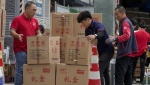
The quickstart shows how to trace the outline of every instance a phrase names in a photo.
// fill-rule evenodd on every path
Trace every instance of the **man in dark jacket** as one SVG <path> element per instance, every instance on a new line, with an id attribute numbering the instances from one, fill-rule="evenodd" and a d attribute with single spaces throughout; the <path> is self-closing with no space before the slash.
<path id="1" fill-rule="evenodd" d="M 112 58 L 114 54 L 114 48 L 112 44 L 113 43 L 106 44 L 105 41 L 108 37 L 109 39 L 109 37 L 104 26 L 99 22 L 95 22 L 97 21 L 92 20 L 92 16 L 91 16 L 90 12 L 86 11 L 84 11 L 80 13 L 77 18 L 78 23 L 82 23 L 85 28 L 86 26 L 85 32 L 85 36 L 87 36 L 87 37 L 90 41 L 96 39 L 98 39 L 98 43 L 97 45 L 99 56 L 99 61 L 100 73 L 101 81 L 101 85 L 104 85 L 105 82 L 105 85 L 110 85 L 110 81 L 109 68 L 110 61 Z"/>
<path id="2" fill-rule="evenodd" d="M 119 44 L 117 45 L 118 47 L 116 60 L 115 73 L 115 85 L 132 85 L 132 57 L 134 57 L 135 53 L 137 53 L 138 48 L 137 47 L 136 39 L 134 34 L 134 30 L 133 26 L 131 22 L 126 16 L 126 11 L 124 7 L 120 6 L 118 6 L 115 10 L 115 15 L 117 19 L 120 23 L 119 24 L 119 36 L 114 38 L 112 37 L 113 38 L 108 38 L 106 41 L 107 45 L 108 44 L 111 42 L 115 41 Z"/>

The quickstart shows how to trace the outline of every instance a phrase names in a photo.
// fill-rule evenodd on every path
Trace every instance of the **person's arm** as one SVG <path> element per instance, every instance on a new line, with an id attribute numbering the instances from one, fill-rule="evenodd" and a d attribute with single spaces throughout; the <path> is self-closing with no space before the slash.
<path id="1" fill-rule="evenodd" d="M 18 18 L 14 18 L 14 20 L 12 22 L 10 29 L 10 35 L 15 38 L 16 38 L 20 39 L 18 40 L 22 42 L 22 38 L 23 34 L 19 34 L 15 31 L 17 31 L 19 27 L 19 22 Z"/>
<path id="2" fill-rule="evenodd" d="M 105 40 L 105 44 L 106 42 L 107 44 L 111 42 L 117 41 L 118 42 L 122 42 L 127 41 L 130 37 L 130 32 L 131 34 L 130 27 L 129 23 L 125 22 L 123 22 L 122 27 L 122 29 L 120 29 L 124 32 L 123 33 L 121 36 L 109 38 Z"/>
<path id="3" fill-rule="evenodd" d="M 95 36 L 96 36 L 96 39 L 100 38 L 104 36 L 104 30 L 99 31 Z"/>
<path id="4" fill-rule="evenodd" d="M 36 22 L 36 31 L 35 29 L 36 33 L 37 36 L 42 36 L 41 31 L 40 33 L 40 29 L 37 19 Z"/>
<path id="5" fill-rule="evenodd" d="M 37 36 L 42 36 L 41 32 L 39 31 L 41 30 L 37 30 L 36 33 Z"/>
<path id="6" fill-rule="evenodd" d="M 105 32 L 104 27 L 101 23 L 101 26 L 100 24 L 96 27 L 97 33 L 98 34 L 89 35 L 88 38 L 90 40 L 96 39 L 100 38 L 104 36 L 104 30 Z"/>
<path id="7" fill-rule="evenodd" d="M 131 33 L 130 26 L 128 22 L 123 22 L 122 27 L 123 35 L 117 37 L 117 41 L 119 42 L 123 42 L 128 40 L 130 37 Z"/>

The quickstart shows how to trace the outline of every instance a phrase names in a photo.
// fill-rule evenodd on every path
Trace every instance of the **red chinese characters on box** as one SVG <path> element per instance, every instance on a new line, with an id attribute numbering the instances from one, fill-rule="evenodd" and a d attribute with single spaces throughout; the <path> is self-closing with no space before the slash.
<path id="1" fill-rule="evenodd" d="M 26 68 L 26 73 L 29 74 L 33 74 L 34 72 L 33 73 L 33 68 L 28 68 L 27 70 Z"/>
<path id="2" fill-rule="evenodd" d="M 67 76 L 64 78 L 65 83 L 66 82 L 73 83 L 78 83 L 78 79 L 79 80 L 76 76 L 72 78 L 71 78 Z"/>
<path id="3" fill-rule="evenodd" d="M 56 47 L 52 47 L 51 51 L 52 49 L 52 53 L 57 54 L 57 50 L 58 51 Z"/>
<path id="4" fill-rule="evenodd" d="M 85 72 L 85 70 L 77 69 L 77 74 L 84 74 Z"/>
<path id="5" fill-rule="evenodd" d="M 80 41 L 76 40 L 78 41 L 70 41 L 70 46 L 75 47 L 75 46 L 78 47 L 85 47 L 86 43 L 85 41 Z"/>
<path id="6" fill-rule="evenodd" d="M 30 43 L 31 47 L 45 47 L 45 41 L 31 41 Z"/>
<path id="7" fill-rule="evenodd" d="M 50 39 L 50 45 L 53 45 L 54 44 L 52 39 L 51 41 Z"/>
<path id="8" fill-rule="evenodd" d="M 57 71 L 56 75 L 57 73 L 56 80 L 56 85 L 88 85 L 89 77 L 90 66 L 80 66 L 72 65 L 58 64 L 57 67 Z"/>
<path id="9" fill-rule="evenodd" d="M 50 68 L 43 68 L 43 73 L 50 73 Z"/>
<path id="10" fill-rule="evenodd" d="M 98 22 L 98 18 L 94 17 L 92 18 L 93 20 Z"/>
<path id="11" fill-rule="evenodd" d="M 56 69 L 55 71 L 56 67 L 55 69 L 55 64 L 40 65 L 30 65 L 24 64 L 23 69 L 23 79 L 24 85 L 56 85 L 55 82 L 55 75 Z M 29 73 L 33 72 L 32 73 L 32 74 Z"/>
<path id="12" fill-rule="evenodd" d="M 45 82 L 45 77 L 41 75 L 40 77 L 32 76 L 31 81 L 34 82 Z"/>
<path id="13" fill-rule="evenodd" d="M 67 68 L 62 68 L 58 71 L 62 74 L 67 74 Z"/>

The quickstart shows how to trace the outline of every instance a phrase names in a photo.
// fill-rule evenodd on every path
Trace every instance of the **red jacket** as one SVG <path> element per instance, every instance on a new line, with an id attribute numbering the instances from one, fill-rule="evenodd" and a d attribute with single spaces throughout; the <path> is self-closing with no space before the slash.
<path id="1" fill-rule="evenodd" d="M 148 43 L 150 39 L 150 35 L 143 29 L 141 29 L 135 32 L 135 36 L 137 41 L 138 49 L 138 53 L 134 55 L 136 56 L 140 56 L 147 50 L 148 46 L 148 44 L 146 43 Z"/>

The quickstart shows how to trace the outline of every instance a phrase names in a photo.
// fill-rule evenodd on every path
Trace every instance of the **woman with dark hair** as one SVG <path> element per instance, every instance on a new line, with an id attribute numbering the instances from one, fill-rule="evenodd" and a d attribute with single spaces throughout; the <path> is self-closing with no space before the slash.
<path id="1" fill-rule="evenodd" d="M 139 23 L 138 27 L 138 31 L 135 32 L 135 35 L 138 47 L 138 53 L 134 55 L 136 56 L 133 58 L 133 60 L 132 64 L 133 62 L 132 66 L 133 70 L 132 71 L 132 77 L 134 77 L 134 73 L 138 59 L 139 57 L 140 59 L 140 83 L 143 84 L 143 80 L 145 71 L 145 66 L 146 56 L 146 52 L 148 47 L 147 42 L 148 44 L 150 38 L 149 35 L 150 34 L 145 31 L 146 28 L 145 23 L 143 20 Z"/>
<path id="2" fill-rule="evenodd" d="M 43 25 L 39 25 L 40 30 L 41 34 L 43 34 L 45 30 L 44 26 Z"/>

